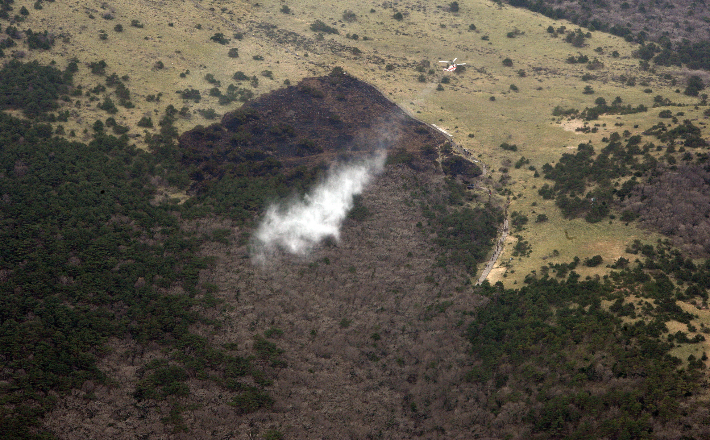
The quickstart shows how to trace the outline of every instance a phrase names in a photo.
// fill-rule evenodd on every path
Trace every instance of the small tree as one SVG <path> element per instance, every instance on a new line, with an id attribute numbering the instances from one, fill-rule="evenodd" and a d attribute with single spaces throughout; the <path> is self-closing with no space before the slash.
<path id="1" fill-rule="evenodd" d="M 223 33 L 218 32 L 213 35 L 210 39 L 211 40 L 218 43 L 223 45 L 228 44 L 230 40 L 225 37 Z"/>
<path id="2" fill-rule="evenodd" d="M 353 22 L 357 21 L 357 16 L 353 11 L 349 10 L 345 10 L 342 15 L 343 21 L 348 22 Z"/>
<path id="3" fill-rule="evenodd" d="M 688 79 L 686 88 L 684 94 L 688 96 L 698 96 L 700 91 L 704 89 L 705 85 L 700 77 L 695 74 Z"/>
<path id="4" fill-rule="evenodd" d="M 316 20 L 315 22 L 310 25 L 310 29 L 315 32 L 321 32 L 331 34 L 339 34 L 338 30 L 330 26 L 326 25 L 323 21 L 319 20 Z"/>

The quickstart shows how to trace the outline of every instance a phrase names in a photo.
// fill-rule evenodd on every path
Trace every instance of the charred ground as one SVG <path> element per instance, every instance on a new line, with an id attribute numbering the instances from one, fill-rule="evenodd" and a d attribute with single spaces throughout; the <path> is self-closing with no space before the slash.
<path id="1" fill-rule="evenodd" d="M 373 87 L 336 69 L 330 76 L 303 79 L 296 85 L 277 90 L 247 103 L 237 111 L 226 114 L 219 123 L 207 127 L 199 126 L 183 134 L 180 138 L 183 165 L 196 167 L 192 177 L 198 182 L 220 177 L 226 173 L 244 173 L 247 165 L 256 174 L 255 162 L 260 162 L 264 173 L 267 167 L 289 170 L 300 166 L 311 167 L 373 154 L 381 150 L 389 151 L 415 169 L 430 172 L 436 168 L 437 150 L 448 140 L 440 132 L 410 117 Z"/>

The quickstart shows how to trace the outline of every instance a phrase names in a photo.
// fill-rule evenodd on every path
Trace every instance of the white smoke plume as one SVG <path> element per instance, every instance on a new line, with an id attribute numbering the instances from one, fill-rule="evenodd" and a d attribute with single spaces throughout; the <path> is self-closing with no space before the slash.
<path id="1" fill-rule="evenodd" d="M 383 170 L 386 157 L 386 152 L 381 152 L 375 156 L 355 163 L 337 166 L 330 170 L 326 178 L 301 200 L 294 200 L 285 204 L 271 205 L 267 210 L 263 220 L 253 237 L 252 246 L 252 256 L 258 263 L 263 263 L 278 250 L 303 257 L 328 236 L 338 240 L 342 223 L 353 206 L 355 196 L 361 193 L 374 176 Z"/>

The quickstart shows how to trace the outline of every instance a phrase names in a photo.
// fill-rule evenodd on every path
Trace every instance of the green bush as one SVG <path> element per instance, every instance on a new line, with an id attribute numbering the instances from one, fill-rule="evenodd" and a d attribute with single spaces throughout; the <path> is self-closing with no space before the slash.
<path id="1" fill-rule="evenodd" d="M 310 29 L 315 32 L 322 32 L 328 34 L 339 34 L 338 30 L 330 26 L 326 25 L 323 21 L 319 20 L 316 20 L 315 22 L 310 25 Z"/>

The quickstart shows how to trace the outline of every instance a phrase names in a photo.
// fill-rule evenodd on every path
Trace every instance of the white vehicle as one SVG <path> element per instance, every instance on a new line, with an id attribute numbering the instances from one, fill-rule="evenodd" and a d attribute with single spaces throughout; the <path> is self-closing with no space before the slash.
<path id="1" fill-rule="evenodd" d="M 447 63 L 447 68 L 443 71 L 451 72 L 455 71 L 458 66 L 464 65 L 467 63 L 456 63 L 457 58 L 455 58 L 451 61 L 449 61 L 443 60 L 438 62 L 443 63 Z"/>

